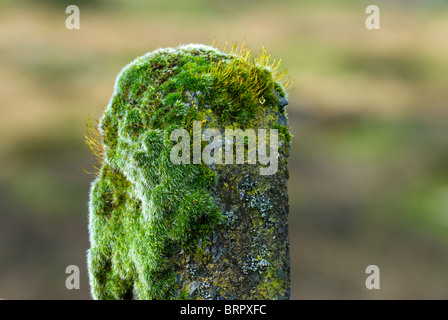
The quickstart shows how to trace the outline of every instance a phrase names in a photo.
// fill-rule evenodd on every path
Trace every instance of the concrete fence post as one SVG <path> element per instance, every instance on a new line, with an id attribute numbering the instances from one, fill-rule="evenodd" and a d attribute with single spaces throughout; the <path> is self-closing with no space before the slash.
<path id="1" fill-rule="evenodd" d="M 184 45 L 176 48 L 160 49 L 138 58 L 123 69 L 117 79 L 114 93 L 100 121 L 98 142 L 91 140 L 101 158 L 98 175 L 92 184 L 89 205 L 89 227 L 91 247 L 88 252 L 88 266 L 92 297 L 96 299 L 290 299 L 290 270 L 288 232 L 287 160 L 291 138 L 285 110 L 287 102 L 283 79 L 278 63 L 272 63 L 264 51 L 254 60 L 249 49 L 235 47 L 224 52 L 213 47 L 201 45 Z"/>

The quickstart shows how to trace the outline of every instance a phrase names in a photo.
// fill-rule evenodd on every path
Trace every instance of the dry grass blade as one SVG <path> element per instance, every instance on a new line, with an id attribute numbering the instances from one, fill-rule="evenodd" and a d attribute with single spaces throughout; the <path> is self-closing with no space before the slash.
<path id="1" fill-rule="evenodd" d="M 84 171 L 89 174 L 99 174 L 101 165 L 103 163 L 104 157 L 104 149 L 102 141 L 102 136 L 97 127 L 93 125 L 90 115 L 89 118 L 86 122 L 87 129 L 87 133 L 85 136 L 85 142 L 95 157 L 97 163 L 91 167 L 94 169 L 94 172 L 89 172 L 85 170 Z"/>

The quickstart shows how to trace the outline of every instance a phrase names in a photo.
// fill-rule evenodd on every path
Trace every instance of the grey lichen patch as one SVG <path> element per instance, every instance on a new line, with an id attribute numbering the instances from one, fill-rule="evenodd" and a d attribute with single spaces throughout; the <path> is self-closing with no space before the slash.
<path id="1" fill-rule="evenodd" d="M 99 128 L 103 157 L 98 176 L 92 184 L 89 205 L 89 227 L 91 248 L 88 253 L 88 265 L 92 296 L 97 299 L 218 299 L 289 298 L 289 291 L 277 288 L 289 288 L 289 258 L 287 228 L 288 201 L 286 188 L 287 164 L 291 135 L 285 121 L 286 94 L 273 69 L 266 63 L 266 58 L 253 62 L 242 52 L 224 53 L 212 47 L 200 45 L 187 45 L 172 49 L 160 49 L 138 58 L 123 69 L 117 79 L 113 96 L 101 119 Z M 173 164 L 170 158 L 170 152 L 175 142 L 171 141 L 170 134 L 174 129 L 182 128 L 192 134 L 193 121 L 200 121 L 202 130 L 215 128 L 222 132 L 227 128 L 277 129 L 279 133 L 279 170 L 272 176 L 259 176 L 260 165 L 192 164 Z M 275 294 L 271 294 L 266 281 L 279 273 Z"/>
<path id="2" fill-rule="evenodd" d="M 253 255 L 252 251 L 249 252 L 246 257 L 245 261 L 244 261 L 242 266 L 242 270 L 244 274 L 248 274 L 250 272 L 257 272 L 261 274 L 263 270 L 264 272 L 270 264 L 264 257 L 266 256 L 267 249 L 266 245 L 263 245 L 256 248 L 256 256 Z"/>
<path id="3" fill-rule="evenodd" d="M 246 195 L 246 200 L 249 207 L 257 210 L 260 216 L 264 218 L 269 212 L 272 208 L 272 204 L 268 196 L 258 191 L 254 193 Z"/>
<path id="4" fill-rule="evenodd" d="M 231 229 L 233 229 L 238 220 L 239 217 L 238 216 L 235 212 L 234 210 L 225 210 L 224 212 L 223 210 L 223 215 L 225 218 L 225 222 L 227 227 Z"/>

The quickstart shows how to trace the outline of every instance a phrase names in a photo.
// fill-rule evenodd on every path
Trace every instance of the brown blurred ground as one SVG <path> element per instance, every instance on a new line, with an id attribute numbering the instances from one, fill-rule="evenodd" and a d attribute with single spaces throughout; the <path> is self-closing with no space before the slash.
<path id="1" fill-rule="evenodd" d="M 436 1 L 416 2 L 396 1 L 389 5 L 378 3 L 381 10 L 381 30 L 369 31 L 364 26 L 366 1 L 205 1 L 104 1 L 60 2 L 47 0 L 36 4 L 31 1 L 0 1 L 0 192 L 0 297 L 8 299 L 89 299 L 85 253 L 88 247 L 87 208 L 89 185 L 94 176 L 83 173 L 83 168 L 89 170 L 94 160 L 83 140 L 87 117 L 99 118 L 112 93 L 115 77 L 121 68 L 136 57 L 159 47 L 176 46 L 181 43 L 244 42 L 255 51 L 264 44 L 273 56 L 281 58 L 295 82 L 290 97 L 289 116 L 294 138 L 289 168 L 291 261 L 292 265 L 292 298 L 300 299 L 448 299 L 448 134 L 448 41 L 448 6 Z M 365 288 L 365 268 L 371 264 L 379 265 L 381 272 L 381 290 L 370 291 Z M 70 291 L 65 288 L 65 267 L 73 263 L 81 268 L 81 289 Z M 65 29 L 65 5 L 79 4 L 81 12 L 81 30 Z"/>

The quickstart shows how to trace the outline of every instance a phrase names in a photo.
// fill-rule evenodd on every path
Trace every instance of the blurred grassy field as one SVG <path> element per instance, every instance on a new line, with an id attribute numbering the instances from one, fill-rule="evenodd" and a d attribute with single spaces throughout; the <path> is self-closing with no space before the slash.
<path id="1" fill-rule="evenodd" d="M 0 0 L 0 218 L 0 299 L 89 299 L 86 268 L 88 195 L 92 175 L 84 174 L 95 161 L 83 141 L 88 117 L 99 118 L 111 95 L 116 75 L 130 60 L 157 48 L 193 42 L 211 44 L 214 39 L 222 46 L 226 40 L 237 41 L 257 50 L 264 45 L 274 57 L 280 58 L 294 81 L 288 111 L 294 139 L 289 165 L 290 223 L 292 299 L 448 299 L 448 124 L 448 6 L 441 1 L 405 1 L 377 2 L 381 10 L 381 30 L 367 30 L 364 25 L 368 1 L 248 1 L 180 1 L 64 1 L 48 0 L 38 2 Z M 65 287 L 65 267 L 73 263 L 81 268 L 81 290 L 68 291 Z M 379 265 L 381 272 L 381 290 L 368 291 L 365 287 L 365 268 L 371 264 Z M 81 30 L 66 30 L 65 6 L 78 3 L 81 13 Z"/>

